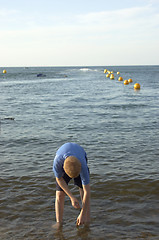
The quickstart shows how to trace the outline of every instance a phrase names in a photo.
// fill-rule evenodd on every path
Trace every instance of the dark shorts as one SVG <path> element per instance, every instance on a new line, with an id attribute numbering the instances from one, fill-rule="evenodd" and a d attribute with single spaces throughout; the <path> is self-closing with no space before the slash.
<path id="1" fill-rule="evenodd" d="M 81 179 L 80 175 L 76 178 L 74 178 L 74 185 L 78 186 L 79 188 L 83 188 L 82 185 Z M 65 172 L 63 178 L 64 179 L 67 185 L 68 185 L 68 184 L 72 178 L 70 178 Z M 56 180 L 56 182 L 56 191 L 63 191 L 63 190 L 58 184 Z"/>

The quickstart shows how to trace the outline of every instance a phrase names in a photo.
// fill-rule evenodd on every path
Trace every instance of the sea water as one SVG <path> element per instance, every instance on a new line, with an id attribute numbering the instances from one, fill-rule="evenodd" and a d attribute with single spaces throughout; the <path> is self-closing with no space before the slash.
<path id="1" fill-rule="evenodd" d="M 37 239 L 119 239 L 159 239 L 159 66 L 104 66 L 100 67 L 52 67 L 6 68 L 7 73 L 3 75 L 1 67 L 0 80 L 0 191 L 0 240 L 19 239 L 26 239 L 30 240 Z M 79 212 L 72 208 L 69 198 L 65 198 L 64 225 L 60 231 L 55 232 L 52 226 L 55 222 L 54 204 L 55 200 L 55 180 L 52 170 L 53 159 L 58 148 L 66 142 L 75 142 L 81 145 L 87 153 L 91 184 L 91 223 L 89 228 L 76 228 L 75 223 Z M 109 80 L 104 73 L 105 68 L 114 72 L 115 80 Z M 125 79 L 133 78 L 133 83 L 126 85 L 118 81 L 119 75 Z M 71 181 L 70 187 L 77 198 L 79 198 L 78 190 Z M 141 87 L 139 91 L 134 91 L 134 85 L 137 81 Z M 121 74 L 117 75 L 118 70 Z"/>

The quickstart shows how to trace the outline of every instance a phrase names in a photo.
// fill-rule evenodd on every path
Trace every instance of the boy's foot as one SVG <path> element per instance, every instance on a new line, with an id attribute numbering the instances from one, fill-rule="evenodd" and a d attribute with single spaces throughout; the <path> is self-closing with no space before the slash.
<path id="1" fill-rule="evenodd" d="M 52 228 L 56 230 L 60 230 L 62 227 L 62 223 L 59 222 L 55 223 L 53 226 L 52 224 Z"/>

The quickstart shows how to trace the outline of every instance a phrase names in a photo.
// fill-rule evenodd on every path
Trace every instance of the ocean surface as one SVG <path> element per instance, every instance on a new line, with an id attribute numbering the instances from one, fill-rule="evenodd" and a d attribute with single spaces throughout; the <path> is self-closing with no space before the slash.
<path id="1" fill-rule="evenodd" d="M 159 66 L 104 66 L 100 67 L 53 67 L 5 68 L 7 73 L 3 74 L 4 68 L 0 67 L 0 240 L 50 240 L 54 239 L 73 240 L 96 240 L 127 239 L 131 240 L 138 239 L 159 240 L 159 234 Z M 72 208 L 69 198 L 65 198 L 64 225 L 60 231 L 56 231 L 51 227 L 55 222 L 54 204 L 55 200 L 55 179 L 52 170 L 53 159 L 58 148 L 66 142 L 77 142 L 87 151 L 91 182 L 91 223 L 89 228 L 82 227 L 76 228 L 75 223 L 79 212 Z M 114 72 L 115 80 L 109 80 L 104 73 L 105 68 Z M 118 81 L 119 75 L 125 79 L 133 78 L 133 83 L 126 85 Z M 71 181 L 70 188 L 79 199 L 78 190 Z M 139 91 L 134 90 L 134 83 L 140 83 L 141 87 Z M 119 71 L 120 75 L 115 74 Z"/>

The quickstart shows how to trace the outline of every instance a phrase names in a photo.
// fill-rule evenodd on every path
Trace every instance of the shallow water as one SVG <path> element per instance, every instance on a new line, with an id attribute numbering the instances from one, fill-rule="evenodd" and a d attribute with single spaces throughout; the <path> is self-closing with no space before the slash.
<path id="1" fill-rule="evenodd" d="M 107 67 L 115 72 L 115 80 L 107 79 L 103 73 L 104 67 L 36 68 L 6 68 L 8 74 L 0 74 L 0 131 L 0 160 L 1 164 L 0 173 L 0 235 L 2 240 L 11 239 L 130 239 L 159 239 L 159 173 L 158 169 L 159 149 L 158 145 L 159 139 L 159 66 L 119 66 L 121 67 Z M 56 150 L 64 143 L 69 141 L 78 143 L 86 149 L 91 175 L 91 223 L 89 229 L 75 227 L 75 222 L 79 211 L 72 209 L 68 198 L 66 197 L 63 229 L 59 232 L 55 232 L 52 227 L 55 222 L 54 204 L 55 198 L 55 187 L 54 176 L 52 172 L 52 163 Z M 126 86 L 121 82 L 117 81 L 116 71 L 120 71 L 124 79 L 133 78 L 133 83 Z M 142 85 L 140 91 L 134 91 L 133 86 L 136 81 Z M 78 197 L 78 190 L 71 184 L 74 194 Z M 47 75 L 40 78 L 36 75 L 40 73 Z M 14 116 L 14 120 L 6 119 Z"/>

